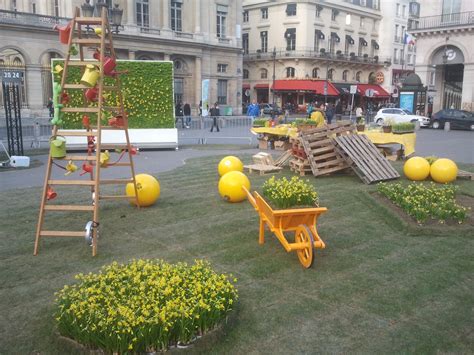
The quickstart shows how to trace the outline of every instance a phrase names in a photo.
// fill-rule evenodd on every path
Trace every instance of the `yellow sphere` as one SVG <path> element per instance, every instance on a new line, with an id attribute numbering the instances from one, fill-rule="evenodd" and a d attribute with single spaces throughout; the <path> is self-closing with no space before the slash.
<path id="1" fill-rule="evenodd" d="M 236 171 L 243 172 L 243 164 L 240 159 L 234 156 L 227 156 L 222 159 L 218 165 L 218 170 L 219 176 L 222 176 L 231 171 Z"/>
<path id="2" fill-rule="evenodd" d="M 160 186 L 158 180 L 152 176 L 147 174 L 139 174 L 135 176 L 137 185 L 138 197 L 138 205 L 141 207 L 147 207 L 153 205 L 160 196 Z M 132 182 L 126 185 L 126 195 L 134 197 L 135 195 L 135 190 Z M 131 201 L 132 204 L 136 204 L 135 201 Z"/>
<path id="3" fill-rule="evenodd" d="M 245 186 L 250 191 L 250 182 L 246 175 L 241 172 L 237 171 L 230 171 L 221 177 L 219 181 L 218 187 L 219 193 L 226 201 L 231 202 L 239 202 L 243 201 L 246 197 L 246 193 L 242 190 L 242 186 Z"/>
<path id="4" fill-rule="evenodd" d="M 428 161 L 424 158 L 420 157 L 413 157 L 408 159 L 404 165 L 403 170 L 405 175 L 408 179 L 416 181 L 420 181 L 425 179 L 429 176 L 430 170 L 430 165 Z"/>
<path id="5" fill-rule="evenodd" d="M 458 168 L 456 163 L 449 159 L 444 158 L 438 159 L 431 165 L 430 173 L 433 180 L 439 183 L 447 183 L 455 180 L 458 172 Z"/>

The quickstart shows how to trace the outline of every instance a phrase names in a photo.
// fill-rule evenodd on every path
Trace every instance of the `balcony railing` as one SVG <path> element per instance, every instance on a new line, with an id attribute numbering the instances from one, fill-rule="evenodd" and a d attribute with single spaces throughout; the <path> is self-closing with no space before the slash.
<path id="1" fill-rule="evenodd" d="M 70 18 L 59 17 L 43 15 L 14 11 L 0 10 L 0 24 L 11 24 L 31 26 L 51 28 L 56 24 L 65 24 L 70 21 Z"/>
<path id="2" fill-rule="evenodd" d="M 354 52 L 346 54 L 338 51 L 332 53 L 320 50 L 316 50 L 307 48 L 298 48 L 295 50 L 288 51 L 284 48 L 275 50 L 275 59 L 290 58 L 311 58 L 309 59 L 317 58 L 321 60 L 327 60 L 339 62 L 348 62 L 354 64 L 380 65 L 391 65 L 391 58 L 382 58 L 378 56 L 370 56 L 366 54 L 359 56 L 354 53 Z M 244 61 L 263 60 L 273 60 L 273 51 L 266 52 L 254 51 L 243 55 Z"/>
<path id="3" fill-rule="evenodd" d="M 438 16 L 422 17 L 416 22 L 411 22 L 408 29 L 414 31 L 424 30 L 431 29 L 436 29 L 465 26 L 470 27 L 474 27 L 474 11 L 469 11 L 471 12 L 467 12 L 448 14 L 440 15 Z"/>

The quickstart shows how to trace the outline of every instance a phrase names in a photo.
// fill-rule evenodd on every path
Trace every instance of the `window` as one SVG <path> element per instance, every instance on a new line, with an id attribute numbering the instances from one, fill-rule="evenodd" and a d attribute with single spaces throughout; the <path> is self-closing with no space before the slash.
<path id="1" fill-rule="evenodd" d="M 268 70 L 266 69 L 261 69 L 260 74 L 261 79 L 267 79 L 268 75 Z"/>
<path id="2" fill-rule="evenodd" d="M 412 64 L 412 55 L 411 54 L 407 54 L 407 64 Z"/>
<path id="3" fill-rule="evenodd" d="M 174 81 L 174 99 L 175 103 L 181 102 L 183 101 L 184 83 L 184 79 L 182 78 L 175 78 Z"/>
<path id="4" fill-rule="evenodd" d="M 398 2 L 396 5 L 396 16 L 400 16 L 400 5 Z"/>
<path id="5" fill-rule="evenodd" d="M 321 17 L 321 13 L 323 9 L 323 7 L 319 5 L 316 5 L 316 10 L 315 14 L 316 18 L 320 18 Z"/>
<path id="6" fill-rule="evenodd" d="M 394 40 L 395 42 L 399 42 L 400 37 L 399 34 L 399 25 L 397 25 L 399 24 L 395 25 L 395 35 Z"/>
<path id="7" fill-rule="evenodd" d="M 402 8 L 402 17 L 405 18 L 407 17 L 406 10 L 406 5 L 403 5 Z"/>
<path id="8" fill-rule="evenodd" d="M 226 73 L 227 71 L 227 69 L 228 65 L 226 64 L 218 64 L 217 67 L 217 72 L 220 73 Z"/>
<path id="9" fill-rule="evenodd" d="M 398 50 L 396 47 L 394 50 L 394 63 L 397 64 L 398 64 L 399 60 L 398 59 Z"/>
<path id="10" fill-rule="evenodd" d="M 227 80 L 218 80 L 217 90 L 218 100 L 218 104 L 227 104 Z"/>
<path id="11" fill-rule="evenodd" d="M 401 49 L 400 52 L 400 64 L 406 64 L 404 63 L 405 59 L 405 53 L 404 49 Z"/>
<path id="12" fill-rule="evenodd" d="M 294 78 L 295 76 L 295 68 L 291 67 L 287 67 L 286 70 L 286 77 L 289 78 Z"/>
<path id="13" fill-rule="evenodd" d="M 59 0 L 54 0 L 54 13 L 56 17 L 59 17 Z M 12 3 L 14 3 L 14 6 L 16 10 L 16 0 Z"/>
<path id="14" fill-rule="evenodd" d="M 216 24 L 217 28 L 216 29 L 216 34 L 218 38 L 225 38 L 226 36 L 226 24 L 227 10 L 227 6 L 219 5 L 217 5 L 217 15 Z"/>
<path id="15" fill-rule="evenodd" d="M 401 42 L 404 43 L 405 43 L 405 34 L 406 36 L 405 26 L 401 26 Z"/>
<path id="16" fill-rule="evenodd" d="M 365 26 L 365 19 L 364 17 L 360 17 L 360 28 L 364 28 Z"/>
<path id="17" fill-rule="evenodd" d="M 344 81 L 348 81 L 349 71 L 350 70 L 344 70 L 342 74 L 342 80 Z"/>
<path id="18" fill-rule="evenodd" d="M 248 54 L 249 52 L 249 35 L 248 33 L 244 33 L 242 36 L 242 43 L 244 54 Z"/>
<path id="19" fill-rule="evenodd" d="M 32 13 L 35 14 L 36 14 L 36 4 L 34 3 L 32 3 Z"/>
<path id="20" fill-rule="evenodd" d="M 331 32 L 329 44 L 329 50 L 331 54 L 334 54 L 335 48 L 337 44 L 338 43 L 340 42 L 340 38 L 337 34 L 336 32 Z"/>
<path id="21" fill-rule="evenodd" d="M 361 81 L 362 72 L 360 71 L 356 73 L 355 78 L 356 81 L 359 82 Z"/>
<path id="22" fill-rule="evenodd" d="M 332 9 L 331 17 L 331 21 L 336 21 L 337 16 L 339 13 L 339 11 L 335 9 Z"/>
<path id="23" fill-rule="evenodd" d="M 314 45 L 314 49 L 315 51 L 319 51 L 320 50 L 320 46 L 323 42 L 324 43 L 325 36 L 324 35 L 321 31 L 322 30 L 315 30 Z"/>
<path id="24" fill-rule="evenodd" d="M 287 4 L 286 12 L 287 16 L 296 16 L 297 12 L 297 4 L 293 3 L 289 4 Z"/>
<path id="25" fill-rule="evenodd" d="M 144 27 L 149 27 L 149 9 L 148 0 L 137 0 L 136 3 L 136 20 L 137 26 Z"/>
<path id="26" fill-rule="evenodd" d="M 11 2 L 11 6 L 10 10 L 15 11 L 17 6 L 16 0 L 12 0 Z"/>
<path id="27" fill-rule="evenodd" d="M 174 31 L 181 32 L 182 30 L 182 2 L 180 1 L 172 1 L 171 4 L 171 29 Z"/>
<path id="28" fill-rule="evenodd" d="M 249 14 L 248 10 L 244 11 L 243 12 L 243 22 L 248 22 L 249 20 Z"/>
<path id="29" fill-rule="evenodd" d="M 264 19 L 268 19 L 268 8 L 262 8 L 261 11 L 261 18 Z"/>
<path id="30" fill-rule="evenodd" d="M 260 31 L 261 45 L 261 52 L 266 53 L 268 50 L 268 32 L 266 31 L 262 31 L 261 33 Z"/>
<path id="31" fill-rule="evenodd" d="M 318 68 L 313 68 L 312 73 L 312 78 L 319 78 L 319 73 L 320 69 Z"/>
<path id="32" fill-rule="evenodd" d="M 345 24 L 349 26 L 350 24 L 351 26 L 351 15 L 349 14 L 346 15 Z"/>
<path id="33" fill-rule="evenodd" d="M 330 80 L 334 80 L 335 74 L 335 69 L 330 69 L 327 74 L 327 79 Z"/>
<path id="34" fill-rule="evenodd" d="M 359 41 L 358 55 L 361 56 L 365 54 L 365 49 L 368 45 L 367 41 L 363 38 L 361 37 L 360 36 Z"/>
<path id="35" fill-rule="evenodd" d="M 294 28 L 290 28 L 286 30 L 285 35 L 286 42 L 287 46 L 286 45 L 286 50 L 289 51 L 295 50 L 296 46 L 296 29 Z"/>
<path id="36" fill-rule="evenodd" d="M 248 79 L 249 77 L 249 71 L 247 69 L 243 69 L 243 79 Z"/>
<path id="37" fill-rule="evenodd" d="M 368 83 L 371 84 L 376 84 L 376 74 L 374 72 L 370 72 L 372 73 L 369 73 L 368 79 Z"/>
<path id="38" fill-rule="evenodd" d="M 181 70 L 183 69 L 183 65 L 181 61 L 179 60 L 175 60 L 174 63 L 174 69 L 177 70 Z"/>

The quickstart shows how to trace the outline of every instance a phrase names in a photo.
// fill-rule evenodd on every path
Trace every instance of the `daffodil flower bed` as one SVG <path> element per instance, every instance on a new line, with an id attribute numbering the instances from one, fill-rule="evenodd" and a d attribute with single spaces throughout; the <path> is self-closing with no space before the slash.
<path id="1" fill-rule="evenodd" d="M 76 274 L 77 283 L 71 286 L 66 286 L 57 293 L 55 317 L 60 334 L 91 348 L 96 348 L 115 353 L 161 351 L 179 343 L 188 344 L 194 337 L 201 335 L 217 326 L 233 308 L 238 296 L 234 284 L 237 279 L 229 280 L 232 275 L 218 274 L 212 270 L 209 262 L 197 260 L 194 265 L 189 266 L 185 263 L 171 264 L 158 260 L 133 260 L 127 264 L 119 264 L 115 262 L 105 267 L 97 274 Z"/>
<path id="2" fill-rule="evenodd" d="M 269 200 L 270 204 L 282 209 L 300 206 L 317 207 L 319 204 L 318 195 L 314 187 L 300 178 L 296 176 L 293 177 L 289 180 L 285 177 L 278 179 L 273 176 L 265 182 L 262 189 L 263 196 Z"/>
<path id="3" fill-rule="evenodd" d="M 468 209 L 457 204 L 455 198 L 457 187 L 454 185 L 444 185 L 440 186 L 432 182 L 428 184 L 413 182 L 407 185 L 399 183 L 391 183 L 393 184 L 381 183 L 378 184 L 378 192 L 385 196 L 411 216 L 420 224 L 425 222 L 430 219 L 438 220 L 441 224 L 450 219 L 454 220 L 461 224 L 467 217 Z"/>

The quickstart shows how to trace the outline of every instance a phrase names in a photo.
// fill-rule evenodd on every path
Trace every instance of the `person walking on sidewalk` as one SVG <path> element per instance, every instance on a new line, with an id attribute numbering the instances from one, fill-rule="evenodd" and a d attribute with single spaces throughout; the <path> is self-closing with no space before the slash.
<path id="1" fill-rule="evenodd" d="M 256 100 L 253 100 L 252 104 L 249 105 L 247 109 L 247 116 L 252 117 L 252 123 L 254 119 L 259 116 L 260 112 L 260 108 L 258 104 L 257 105 Z"/>
<path id="2" fill-rule="evenodd" d="M 175 121 L 175 125 L 177 124 L 179 119 L 181 118 L 182 128 L 185 128 L 183 114 L 183 109 L 181 101 L 177 103 L 175 107 L 175 114 L 176 118 Z"/>
<path id="3" fill-rule="evenodd" d="M 186 124 L 186 128 L 190 128 L 191 120 L 191 108 L 190 104 L 186 102 L 184 105 L 183 110 Z"/>
<path id="4" fill-rule="evenodd" d="M 213 124 L 211 128 L 210 132 L 213 132 L 214 127 L 216 127 L 218 133 L 220 131 L 217 120 L 220 113 L 217 101 L 212 108 L 210 110 L 210 116 L 211 116 L 213 120 Z"/>

